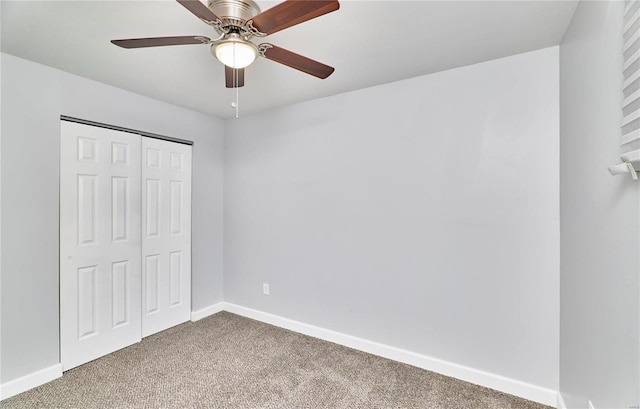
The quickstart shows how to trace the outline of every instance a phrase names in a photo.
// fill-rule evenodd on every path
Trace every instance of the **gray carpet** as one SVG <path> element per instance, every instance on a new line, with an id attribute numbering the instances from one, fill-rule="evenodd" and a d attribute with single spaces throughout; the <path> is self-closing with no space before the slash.
<path id="1" fill-rule="evenodd" d="M 66 372 L 63 377 L 1 402 L 1 408 L 301 408 L 514 408 L 541 409 L 548 407 L 502 393 L 289 331 L 225 312 L 222 312 L 194 323 L 186 323 L 146 338 L 142 342 Z"/>

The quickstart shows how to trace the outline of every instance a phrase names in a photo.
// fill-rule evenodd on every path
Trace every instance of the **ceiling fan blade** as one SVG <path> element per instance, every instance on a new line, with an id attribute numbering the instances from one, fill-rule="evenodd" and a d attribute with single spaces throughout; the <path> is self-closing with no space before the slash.
<path id="1" fill-rule="evenodd" d="M 190 11 L 190 12 L 210 25 L 214 25 L 216 21 L 219 21 L 219 18 L 204 4 L 197 0 L 177 0 L 180 4 Z"/>
<path id="2" fill-rule="evenodd" d="M 333 73 L 335 69 L 334 68 L 316 61 L 268 43 L 262 43 L 259 47 L 263 52 L 264 57 L 268 59 L 288 66 L 319 78 L 324 79 Z"/>
<path id="3" fill-rule="evenodd" d="M 338 0 L 287 0 L 259 14 L 251 19 L 253 26 L 260 32 L 268 35 L 339 9 L 340 6 Z"/>
<path id="4" fill-rule="evenodd" d="M 227 88 L 235 88 L 244 86 L 244 68 L 236 69 L 230 67 L 225 65 L 225 80 Z"/>
<path id="5" fill-rule="evenodd" d="M 179 36 L 175 37 L 165 37 L 143 38 L 130 39 L 110 40 L 113 44 L 127 49 L 136 48 L 177 45 L 196 44 L 206 44 L 212 41 L 208 38 L 203 36 Z"/>

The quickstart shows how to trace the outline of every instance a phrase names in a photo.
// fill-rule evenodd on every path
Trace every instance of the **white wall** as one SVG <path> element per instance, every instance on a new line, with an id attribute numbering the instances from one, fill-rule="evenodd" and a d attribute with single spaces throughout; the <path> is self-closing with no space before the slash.
<path id="1" fill-rule="evenodd" d="M 623 2 L 581 1 L 560 47 L 561 142 L 560 146 L 561 284 L 560 391 L 568 408 L 586 408 L 590 399 L 596 408 L 621 408 L 638 407 L 640 401 L 638 364 L 640 358 L 638 293 L 640 286 L 640 185 L 627 177 L 609 175 L 606 168 L 620 161 L 619 139 L 620 135 L 622 90 L 622 18 Z"/>
<path id="2" fill-rule="evenodd" d="M 1 151 L 2 139 L 1 137 L 2 133 L 1 129 L 2 117 L 2 102 L 3 98 L 1 96 L 2 85 L 2 81 L 0 81 L 0 233 L 1 231 L 1 219 L 2 221 L 1 213 L 2 193 L 1 185 L 2 165 L 1 167 L 2 159 Z M 2 383 L 1 369 L 2 367 L 2 339 L 1 335 L 2 321 L 2 303 L 0 299 L 0 386 Z M 2 293 L 2 276 L 1 271 L 2 259 L 1 255 L 2 251 L 1 240 L 1 232 L 0 234 L 0 298 Z M 2 55 L 0 52 L 0 80 L 2 77 Z M 1 14 L 2 7 L 0 7 L 0 21 L 2 12 Z M 2 399 L 2 394 L 0 390 L 0 399 Z"/>
<path id="3" fill-rule="evenodd" d="M 1 295 L 1 354 L 2 364 L 0 380 L 3 384 L 53 365 L 59 362 L 58 260 L 59 234 L 58 220 L 59 128 L 60 115 L 76 117 L 194 141 L 193 154 L 192 309 L 196 310 L 222 301 L 222 187 L 223 121 L 85 79 L 54 69 L 2 54 L 1 95 L 2 99 L 1 218 L 2 226 Z"/>
<path id="4" fill-rule="evenodd" d="M 0 233 L 1 231 L 1 206 L 2 198 L 1 179 L 1 157 L 2 157 L 1 153 L 2 137 L 1 139 L 2 107 L 2 99 L 0 96 Z M 0 299 L 0 368 L 2 368 L 2 353 L 1 355 L 2 347 L 1 326 L 2 318 L 2 304 Z M 0 297 L 2 292 L 2 287 L 1 283 L 2 279 L 1 269 L 2 261 L 1 255 L 2 251 L 1 240 L 1 232 L 0 234 Z M 0 78 L 2 78 L 2 65 L 1 63 L 2 55 L 0 52 Z M 0 370 L 0 385 L 2 384 L 1 369 Z M 0 94 L 1 96 L 2 83 L 0 80 Z M 0 21 L 2 12 L 1 14 L 2 7 L 0 7 Z M 2 394 L 0 390 L 0 399 L 2 399 Z"/>
<path id="5" fill-rule="evenodd" d="M 558 47 L 547 49 L 295 105 L 226 122 L 225 136 L 224 295 L 225 301 L 493 373 L 545 388 L 558 389 L 559 284 L 558 141 L 559 137 L 558 74 Z M 271 296 L 262 296 L 262 282 L 271 284 Z"/>

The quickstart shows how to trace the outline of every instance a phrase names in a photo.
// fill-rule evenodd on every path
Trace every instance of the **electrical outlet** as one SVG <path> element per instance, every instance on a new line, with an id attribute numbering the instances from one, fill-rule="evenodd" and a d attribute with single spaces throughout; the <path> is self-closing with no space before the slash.
<path id="1" fill-rule="evenodd" d="M 269 284 L 267 283 L 263 283 L 263 294 L 265 295 L 269 295 L 270 291 Z"/>
<path id="2" fill-rule="evenodd" d="M 592 402 L 591 402 L 589 399 L 588 404 L 589 409 L 595 409 L 595 408 Z"/>

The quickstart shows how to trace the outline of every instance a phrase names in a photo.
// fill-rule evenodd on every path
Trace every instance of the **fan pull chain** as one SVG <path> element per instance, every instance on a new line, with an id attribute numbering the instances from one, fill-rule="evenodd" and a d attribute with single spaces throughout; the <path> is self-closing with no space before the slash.
<path id="1" fill-rule="evenodd" d="M 238 71 L 237 69 L 233 69 L 233 75 L 232 79 L 235 90 L 234 99 L 231 103 L 232 108 L 236 109 L 235 110 L 235 117 L 238 118 L 239 116 L 239 78 Z"/>
<path id="2" fill-rule="evenodd" d="M 233 74 L 233 80 L 235 87 L 235 117 L 238 118 L 239 116 L 239 80 L 238 69 L 234 67 Z M 233 60 L 235 64 L 236 58 L 236 48 L 234 44 L 233 51 Z"/>
<path id="3" fill-rule="evenodd" d="M 239 116 L 239 88 L 237 85 L 235 89 L 236 90 L 236 94 L 235 98 L 236 100 L 236 107 L 235 105 L 236 113 L 236 118 L 240 117 Z"/>

